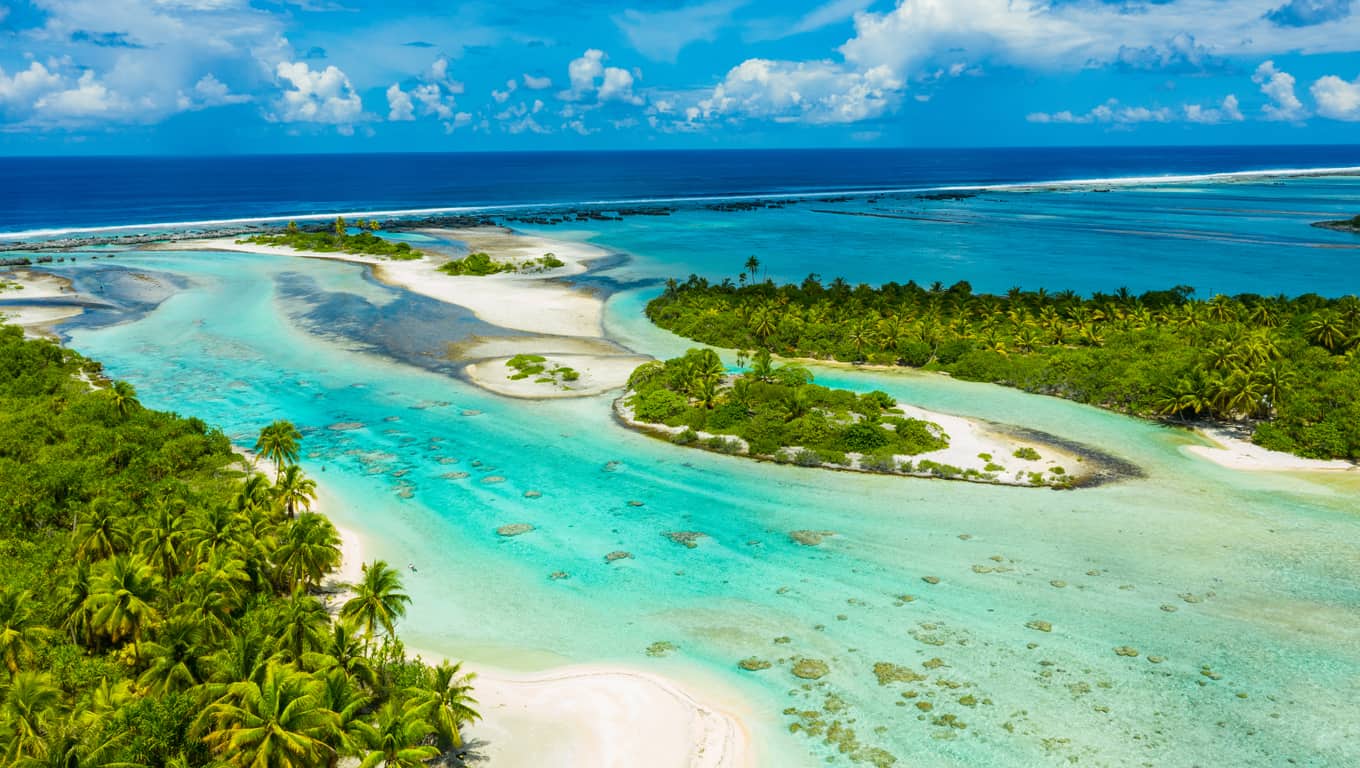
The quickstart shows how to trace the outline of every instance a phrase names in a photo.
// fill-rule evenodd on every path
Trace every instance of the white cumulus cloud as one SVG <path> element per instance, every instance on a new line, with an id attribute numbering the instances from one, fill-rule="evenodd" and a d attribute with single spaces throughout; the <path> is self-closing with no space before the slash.
<path id="1" fill-rule="evenodd" d="M 643 98 L 633 92 L 634 74 L 624 69 L 604 65 L 608 55 L 598 49 L 588 49 L 579 57 L 571 61 L 568 66 L 569 88 L 558 93 L 558 98 L 571 102 L 618 102 L 636 105 L 643 104 Z"/>
<path id="2" fill-rule="evenodd" d="M 409 94 L 402 90 L 399 84 L 393 82 L 386 91 L 386 96 L 389 107 L 388 121 L 415 121 L 414 105 Z"/>
<path id="3" fill-rule="evenodd" d="M 1188 122 L 1200 124 L 1215 124 L 1229 122 L 1240 122 L 1244 120 L 1237 97 L 1233 94 L 1228 94 L 1218 107 L 1206 107 L 1199 104 L 1189 104 L 1184 107 L 1184 116 Z"/>
<path id="4" fill-rule="evenodd" d="M 401 83 L 391 83 L 386 92 L 389 109 L 388 121 L 413 121 L 419 116 L 434 117 L 444 123 L 445 130 L 450 132 L 461 125 L 457 121 L 457 96 L 464 92 L 464 84 L 451 76 L 448 59 L 441 56 L 415 79 L 407 81 L 410 85 L 409 90 L 403 88 Z"/>
<path id="5" fill-rule="evenodd" d="M 1117 99 L 1111 99 L 1083 113 L 1077 113 L 1067 110 L 1051 113 L 1031 113 L 1026 117 L 1029 122 L 1044 124 L 1094 124 L 1131 125 L 1142 123 L 1168 123 L 1174 119 L 1174 114 L 1170 108 L 1121 105 Z"/>
<path id="6" fill-rule="evenodd" d="M 545 76 L 536 76 L 526 73 L 522 77 L 525 87 L 531 90 L 544 90 L 552 87 L 552 78 Z"/>
<path id="7" fill-rule="evenodd" d="M 216 78 L 212 73 L 208 73 L 198 80 L 188 92 L 180 91 L 177 98 L 177 107 L 182 110 L 198 110 L 212 107 L 244 103 L 251 101 L 250 95 L 233 93 L 227 85 Z"/>
<path id="8" fill-rule="evenodd" d="M 877 67 L 860 73 L 830 61 L 793 62 L 764 59 L 749 59 L 729 71 L 722 82 L 686 112 L 688 120 L 724 118 L 766 118 L 784 122 L 804 122 L 816 124 L 849 123 L 881 116 L 896 102 L 904 85 L 887 67 Z"/>
<path id="9" fill-rule="evenodd" d="M 1360 121 L 1360 77 L 1353 81 L 1347 81 L 1335 75 L 1327 75 L 1315 81 L 1311 87 L 1310 92 L 1317 105 L 1318 114 L 1331 119 L 1346 121 Z"/>
<path id="10" fill-rule="evenodd" d="M 283 91 L 270 118 L 283 123 L 311 123 L 333 125 L 343 134 L 352 133 L 354 125 L 364 119 L 362 101 L 344 72 L 334 65 L 313 71 L 305 61 L 279 63 L 275 72 Z"/>
<path id="11" fill-rule="evenodd" d="M 1282 121 L 1299 121 L 1307 116 L 1307 111 L 1295 93 L 1296 80 L 1293 76 L 1276 68 L 1273 62 L 1269 60 L 1262 63 L 1255 71 L 1252 80 L 1260 86 L 1260 91 L 1272 101 L 1261 108 L 1267 120 Z"/>

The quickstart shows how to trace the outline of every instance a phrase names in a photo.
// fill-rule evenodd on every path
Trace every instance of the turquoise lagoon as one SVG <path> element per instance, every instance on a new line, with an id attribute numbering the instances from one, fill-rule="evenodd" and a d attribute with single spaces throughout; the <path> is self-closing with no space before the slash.
<path id="1" fill-rule="evenodd" d="M 244 445 L 269 420 L 289 417 L 306 431 L 304 466 L 342 500 L 326 512 L 365 537 L 365 555 L 419 568 L 405 578 L 415 603 L 401 630 L 411 646 L 528 669 L 568 662 L 618 663 L 729 687 L 749 701 L 750 724 L 764 765 L 850 764 L 832 743 L 788 730 L 797 710 L 846 709 L 827 716 L 911 766 L 1149 765 L 1340 766 L 1360 764 L 1360 479 L 1354 473 L 1305 476 L 1228 471 L 1185 452 L 1189 434 L 1062 401 L 929 375 L 818 368 L 823 384 L 881 390 L 925 407 L 1034 428 L 1099 447 L 1139 465 L 1146 477 L 1068 492 L 867 476 L 767 465 L 675 447 L 620 428 L 611 420 L 610 398 L 529 402 L 499 398 L 457 380 L 440 346 L 488 329 L 472 318 L 378 284 L 353 264 L 248 255 L 126 251 L 116 268 L 175 278 L 183 285 L 155 309 L 113 325 L 74 324 L 68 342 L 137 386 L 145 404 L 202 416 Z M 617 289 L 606 307 L 610 335 L 644 353 L 670 356 L 688 343 L 650 326 L 640 313 L 658 278 L 697 272 L 718 280 L 755 252 L 774 278 L 800 279 L 809 272 L 860 280 L 971 281 L 978 290 L 1032 287 L 1139 290 L 1183 282 L 1221 291 L 1360 291 L 1354 239 L 1306 227 L 1313 213 L 1340 213 L 1360 190 L 1355 180 L 1298 179 L 1285 183 L 1193 185 L 1091 193 L 1008 193 L 950 202 L 854 201 L 737 213 L 691 210 L 544 234 L 591 239 L 632 257 L 591 281 Z M 828 204 L 855 211 L 926 206 L 988 222 L 968 224 L 813 213 Z M 825 660 L 831 674 L 809 685 L 788 671 L 797 656 Z M 873 668 L 880 661 L 910 668 L 927 679 L 879 684 Z M 789 540 L 798 528 L 835 532 L 816 548 Z M 536 530 L 511 540 L 495 535 L 497 526 L 524 522 Z M 735 662 L 752 655 L 775 663 L 765 672 L 741 672 Z M 679 530 L 706 534 L 692 550 L 662 535 Z M 678 648 L 666 659 L 645 654 L 659 640 Z M 78 279 L 93 262 L 53 265 Z M 606 564 L 617 549 L 633 557 Z"/>

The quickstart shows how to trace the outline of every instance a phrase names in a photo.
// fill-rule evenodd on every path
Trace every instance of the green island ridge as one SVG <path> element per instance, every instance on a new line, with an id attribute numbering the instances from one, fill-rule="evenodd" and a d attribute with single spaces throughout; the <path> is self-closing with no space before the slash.
<path id="1" fill-rule="evenodd" d="M 1004 469 L 990 454 L 978 454 L 984 467 L 964 467 L 913 457 L 949 448 L 950 438 L 938 423 L 906 416 L 892 397 L 880 390 L 861 394 L 814 384 L 811 372 L 796 363 L 775 367 L 767 349 L 756 352 L 749 370 L 730 375 L 713 349 L 690 349 L 683 357 L 645 363 L 632 372 L 625 395 L 617 402 L 618 412 L 626 424 L 664 435 L 671 443 L 800 466 L 1002 483 Z M 1015 484 L 1071 487 L 1072 480 L 1061 466 L 1048 470 L 1019 472 Z M 1042 458 L 1032 447 L 1017 448 L 1014 457 L 1032 462 Z"/>
<path id="2" fill-rule="evenodd" d="M 484 276 L 508 272 L 527 274 L 538 273 L 564 266 L 564 262 L 552 253 L 546 253 L 540 257 L 521 262 L 501 262 L 493 259 L 485 252 L 473 252 L 462 258 L 445 263 L 439 267 L 439 271 L 455 276 Z"/>
<path id="3" fill-rule="evenodd" d="M 648 303 L 646 314 L 657 326 L 700 343 L 736 349 L 768 349 L 777 355 L 942 371 L 964 380 L 996 383 L 1082 402 L 1138 416 L 1187 422 L 1204 419 L 1238 422 L 1251 429 L 1255 444 L 1311 458 L 1360 459 L 1360 299 L 1353 295 L 1332 299 L 1309 293 L 1295 298 L 1245 295 L 1194 299 L 1192 288 L 1182 286 L 1135 296 L 1126 290 L 1084 298 L 1071 291 L 1056 293 L 1012 289 L 1004 295 L 974 294 L 968 282 L 924 288 L 913 282 L 852 286 L 840 278 L 825 285 L 814 275 L 797 285 L 754 282 L 759 260 L 752 256 L 739 280 L 714 283 L 694 275 L 684 282 L 669 279 L 664 293 Z"/>
<path id="4" fill-rule="evenodd" d="M 549 367 L 545 356 L 533 354 L 520 354 L 512 357 L 504 364 L 513 371 L 507 378 L 511 380 L 520 380 L 534 376 L 534 383 L 552 384 L 559 385 L 580 380 L 580 373 L 572 368 L 555 364 Z"/>
<path id="5" fill-rule="evenodd" d="M 422 259 L 424 254 L 404 242 L 395 242 L 373 234 L 381 229 L 381 224 L 376 220 L 358 220 L 351 225 L 342 217 L 337 217 L 329 228 L 319 229 L 301 229 L 291 220 L 285 229 L 276 233 L 250 236 L 238 242 L 270 246 L 290 247 L 295 250 L 325 253 L 341 252 L 351 254 L 376 256 L 399 261 Z M 351 226 L 359 230 L 357 234 L 348 233 Z"/>
<path id="6" fill-rule="evenodd" d="M 282 420 L 263 429 L 255 449 L 279 469 L 275 478 L 231 468 L 240 459 L 225 436 L 200 420 L 142 408 L 130 384 L 103 380 L 100 365 L 47 341 L 24 340 L 18 327 L 0 326 L 0 609 L 0 764 L 7 766 L 238 766 L 415 765 L 461 749 L 460 726 L 478 718 L 467 675 L 454 663 L 432 667 L 408 657 L 392 626 L 409 604 L 396 571 L 380 560 L 368 563 L 331 612 L 321 590 L 324 577 L 340 564 L 340 537 L 326 518 L 308 510 L 316 486 L 297 467 L 300 434 Z"/>

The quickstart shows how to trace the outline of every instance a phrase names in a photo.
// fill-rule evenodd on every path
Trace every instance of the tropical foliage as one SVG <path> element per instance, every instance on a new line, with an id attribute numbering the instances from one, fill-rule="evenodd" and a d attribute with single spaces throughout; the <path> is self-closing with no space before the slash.
<path id="1" fill-rule="evenodd" d="M 306 511 L 310 484 L 295 463 L 298 431 L 284 421 L 265 428 L 261 448 L 277 457 L 283 467 L 276 482 L 238 468 L 229 440 L 200 421 L 142 407 L 130 386 L 103 383 L 96 365 L 52 343 L 24 340 L 18 329 L 0 326 L 0 563 L 0 760 L 4 766 L 232 766 L 312 768 L 351 758 L 364 765 L 417 765 L 461 744 L 460 728 L 478 717 L 467 676 L 454 664 L 431 668 L 407 657 L 394 629 L 408 602 L 395 571 L 380 561 L 365 565 L 364 577 L 333 618 L 317 588 L 339 562 L 339 537 L 326 518 Z"/>
<path id="2" fill-rule="evenodd" d="M 452 275 L 483 276 L 505 272 L 534 273 L 564 266 L 564 262 L 551 253 L 521 262 L 504 262 L 496 261 L 485 252 L 473 252 L 460 259 L 450 261 L 440 266 L 439 271 Z"/>
<path id="3" fill-rule="evenodd" d="M 773 366 L 768 351 L 758 352 L 749 371 L 730 376 L 713 349 L 693 349 L 680 358 L 643 364 L 630 376 L 628 404 L 637 420 L 673 428 L 672 440 L 683 444 L 694 443 L 706 432 L 704 447 L 814 465 L 855 463 L 857 468 L 891 472 L 904 471 L 896 457 L 925 453 L 948 447 L 948 438 L 935 423 L 904 417 L 891 397 L 879 391 L 862 394 L 816 385 L 807 369 L 796 365 Z"/>
<path id="4" fill-rule="evenodd" d="M 377 256 L 393 260 L 413 260 L 423 258 L 423 252 L 412 248 L 408 243 L 383 238 L 366 229 L 378 230 L 378 222 L 356 221 L 358 233 L 349 234 L 350 227 L 342 217 L 338 217 L 330 228 L 305 230 L 298 227 L 295 222 L 290 222 L 286 229 L 270 234 L 261 234 L 246 238 L 240 242 L 274 246 L 290 247 L 295 250 L 331 253 L 336 252 Z"/>
<path id="5" fill-rule="evenodd" d="M 1254 440 L 1267 447 L 1318 458 L 1360 458 L 1360 297 L 1217 295 L 1201 301 L 1188 286 L 1135 295 L 1126 290 L 1084 297 L 1072 292 L 1023 291 L 1016 287 L 1003 295 L 974 294 L 968 283 L 922 287 L 913 282 L 852 286 L 839 278 L 826 286 L 814 275 L 797 285 L 747 284 L 750 264 L 737 285 L 728 279 L 716 285 L 694 275 L 686 282 L 669 281 L 664 294 L 650 302 L 646 312 L 657 325 L 699 342 L 740 349 L 767 349 L 781 355 L 918 367 L 945 371 L 959 378 L 998 383 L 1140 415 L 1186 420 L 1198 417 L 1243 421 L 1255 427 Z"/>

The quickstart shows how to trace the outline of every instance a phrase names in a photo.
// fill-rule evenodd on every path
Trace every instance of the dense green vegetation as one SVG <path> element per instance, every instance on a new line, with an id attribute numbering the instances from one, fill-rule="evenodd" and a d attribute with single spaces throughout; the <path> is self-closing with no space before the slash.
<path id="1" fill-rule="evenodd" d="M 263 430 L 257 449 L 282 465 L 275 479 L 231 468 L 237 459 L 226 437 L 201 421 L 143 408 L 129 384 L 102 382 L 99 365 L 45 341 L 25 341 L 16 327 L 0 328 L 0 583 L 0 765 L 30 767 L 237 766 L 311 768 L 353 757 L 366 766 L 415 766 L 460 745 L 459 726 L 476 717 L 466 675 L 448 663 L 434 669 L 407 657 L 392 627 L 408 604 L 395 571 L 380 561 L 369 563 L 334 621 L 315 590 L 340 557 L 338 533 L 323 516 L 306 511 L 315 489 L 296 466 L 298 433 L 288 422 L 277 422 Z"/>
<path id="2" fill-rule="evenodd" d="M 495 261 L 485 252 L 474 252 L 461 259 L 450 261 L 439 267 L 440 271 L 450 275 L 483 276 L 505 272 L 536 273 L 563 266 L 566 264 L 551 253 L 519 263 Z"/>
<path id="3" fill-rule="evenodd" d="M 579 380 L 581 374 L 572 368 L 555 364 L 550 365 L 544 356 L 532 354 L 519 354 L 506 361 L 506 366 L 514 371 L 507 377 L 512 380 L 521 380 L 535 375 L 535 383 L 550 383 L 573 382 Z"/>
<path id="4" fill-rule="evenodd" d="M 697 443 L 700 431 L 709 434 L 703 447 L 730 453 L 746 451 L 750 454 L 811 466 L 829 464 L 882 472 L 915 471 L 910 462 L 900 462 L 896 456 L 922 454 L 948 447 L 948 438 L 935 423 L 903 417 L 891 396 L 879 391 L 860 394 L 816 385 L 807 369 L 796 365 L 773 366 L 768 351 L 757 352 L 749 371 L 729 376 L 713 349 L 695 350 L 668 361 L 643 363 L 630 377 L 627 403 L 638 421 L 684 429 L 673 433 L 672 440 L 680 444 Z"/>
<path id="5" fill-rule="evenodd" d="M 946 371 L 959 378 L 998 383 L 1145 416 L 1239 420 L 1254 426 L 1254 440 L 1263 446 L 1311 457 L 1360 459 L 1360 298 L 1222 296 L 1199 301 L 1188 286 L 1134 295 L 1125 290 L 1084 298 L 1070 291 L 1054 294 L 1013 289 L 1004 295 L 976 295 L 965 281 L 951 287 L 890 283 L 877 288 L 836 280 L 825 286 L 813 275 L 798 285 L 755 284 L 751 262 L 736 286 L 728 279 L 717 285 L 695 276 L 683 283 L 669 281 L 665 293 L 648 304 L 647 315 L 660 326 L 703 343 L 740 349 L 765 348 L 782 355 L 911 366 Z"/>
<path id="6" fill-rule="evenodd" d="M 337 217 L 331 229 L 322 231 L 308 231 L 298 228 L 295 222 L 290 222 L 285 230 L 276 234 L 262 234 L 245 238 L 242 242 L 273 246 L 287 246 L 301 251 L 332 252 L 379 256 L 394 260 L 413 260 L 422 258 L 424 254 L 404 242 L 396 242 L 382 238 L 364 229 L 379 230 L 380 222 L 359 220 L 354 224 L 360 231 L 356 234 L 349 234 L 350 225 L 346 223 L 343 217 Z"/>

